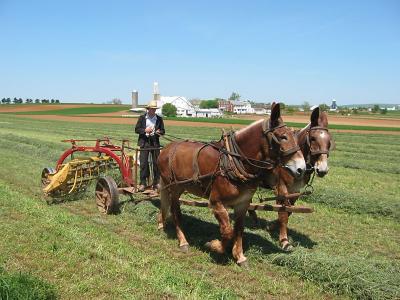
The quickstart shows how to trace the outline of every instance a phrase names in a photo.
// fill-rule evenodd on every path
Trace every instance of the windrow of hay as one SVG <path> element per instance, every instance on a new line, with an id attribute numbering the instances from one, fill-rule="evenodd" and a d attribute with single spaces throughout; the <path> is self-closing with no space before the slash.
<path id="1" fill-rule="evenodd" d="M 314 282 L 320 285 L 324 291 L 339 294 L 348 294 L 357 299 L 399 299 L 400 295 L 400 264 L 398 263 L 380 260 L 381 261 L 373 261 L 367 258 L 350 255 L 333 257 L 322 252 L 314 253 L 300 248 L 290 255 L 280 254 L 274 256 L 272 262 L 278 265 L 287 267 L 290 272 L 294 272 L 306 280 Z"/>

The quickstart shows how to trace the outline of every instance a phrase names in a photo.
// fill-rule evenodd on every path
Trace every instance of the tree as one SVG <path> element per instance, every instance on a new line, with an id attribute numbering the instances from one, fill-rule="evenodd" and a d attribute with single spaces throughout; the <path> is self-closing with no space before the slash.
<path id="1" fill-rule="evenodd" d="M 177 114 L 177 109 L 174 105 L 170 103 L 167 103 L 162 106 L 162 115 L 168 117 L 175 117 Z"/>
<path id="2" fill-rule="evenodd" d="M 380 112 L 382 114 L 387 114 L 387 108 L 383 108 L 385 109 L 381 109 Z"/>
<path id="3" fill-rule="evenodd" d="M 295 109 L 293 106 L 288 106 L 290 105 L 286 106 L 286 109 L 287 113 L 291 113 L 290 114 L 294 113 Z"/>
<path id="4" fill-rule="evenodd" d="M 330 108 L 328 105 L 324 104 L 320 104 L 319 107 L 321 111 L 328 111 Z"/>
<path id="5" fill-rule="evenodd" d="M 218 100 L 204 100 L 200 103 L 199 107 L 204 109 L 213 108 L 218 108 Z"/>
<path id="6" fill-rule="evenodd" d="M 35 99 L 35 103 L 40 103 L 40 100 L 39 99 Z"/>
<path id="7" fill-rule="evenodd" d="M 55 102 L 57 104 L 61 103 L 60 102 L 60 100 L 56 99 Z"/>
<path id="8" fill-rule="evenodd" d="M 305 111 L 309 111 L 310 109 L 310 105 L 308 101 L 304 101 L 302 105 L 302 107 L 304 110 Z"/>
<path id="9" fill-rule="evenodd" d="M 372 107 L 372 112 L 376 113 L 380 110 L 379 105 L 374 105 L 373 109 Z"/>
<path id="10" fill-rule="evenodd" d="M 117 105 L 121 105 L 122 103 L 122 101 L 118 98 L 113 98 L 111 101 L 111 103 Z"/>
<path id="11" fill-rule="evenodd" d="M 228 99 L 232 101 L 236 101 L 240 99 L 241 96 L 237 93 L 236 92 L 232 92 L 231 96 L 228 98 Z"/>

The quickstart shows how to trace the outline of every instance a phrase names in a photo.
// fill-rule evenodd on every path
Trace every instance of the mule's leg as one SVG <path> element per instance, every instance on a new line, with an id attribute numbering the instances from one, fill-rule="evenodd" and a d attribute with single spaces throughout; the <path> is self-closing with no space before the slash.
<path id="1" fill-rule="evenodd" d="M 242 266 L 247 267 L 247 259 L 244 255 L 243 250 L 243 240 L 244 224 L 244 220 L 246 213 L 248 205 L 249 204 L 243 203 L 242 205 L 235 207 L 234 211 L 235 213 L 234 237 L 234 242 L 232 250 L 232 254 L 238 265 Z"/>
<path id="2" fill-rule="evenodd" d="M 288 251 L 292 249 L 292 247 L 289 242 L 287 234 L 287 227 L 289 215 L 288 212 L 278 212 L 279 233 L 279 241 L 283 250 Z"/>
<path id="3" fill-rule="evenodd" d="M 165 184 L 162 178 L 160 181 L 160 211 L 158 215 L 157 216 L 157 226 L 159 230 L 163 229 L 165 225 L 166 219 L 169 213 L 171 207 L 170 192 L 164 188 Z"/>
<path id="4" fill-rule="evenodd" d="M 181 228 L 181 221 L 182 215 L 180 207 L 179 198 L 179 196 L 173 198 L 172 200 L 171 207 L 171 212 L 173 220 L 175 225 L 177 237 L 179 241 L 179 247 L 182 252 L 188 252 L 188 249 L 189 245 L 183 232 Z"/>
<path id="5" fill-rule="evenodd" d="M 251 219 L 252 219 L 254 226 L 258 226 L 259 224 L 259 222 L 256 211 L 254 210 L 248 210 L 248 214 Z"/>
<path id="6" fill-rule="evenodd" d="M 160 193 L 161 211 L 157 218 L 158 224 L 158 228 L 160 229 L 164 228 L 165 222 L 170 210 L 172 217 L 173 221 L 175 225 L 177 237 L 179 241 L 179 246 L 182 252 L 188 252 L 188 243 L 184 234 L 181 228 L 181 218 L 182 214 L 180 209 L 179 198 L 182 193 L 182 191 L 177 190 L 175 186 L 172 186 L 166 189 L 165 188 L 165 182 L 161 178 L 160 187 Z"/>
<path id="7" fill-rule="evenodd" d="M 213 210 L 214 215 L 218 222 L 220 227 L 221 240 L 213 240 L 205 244 L 213 251 L 219 253 L 224 253 L 227 245 L 229 241 L 233 238 L 233 230 L 229 220 L 229 216 L 228 212 L 225 208 L 220 201 L 210 201 L 211 206 Z"/>
<path id="8" fill-rule="evenodd" d="M 292 213 L 286 212 L 278 212 L 278 221 L 280 234 L 279 235 L 279 239 L 281 246 L 283 250 L 288 251 L 292 250 L 292 245 L 290 245 L 288 238 L 288 221 L 291 214 Z M 293 199 L 291 200 L 290 201 L 290 205 L 294 205 L 297 199 Z"/>

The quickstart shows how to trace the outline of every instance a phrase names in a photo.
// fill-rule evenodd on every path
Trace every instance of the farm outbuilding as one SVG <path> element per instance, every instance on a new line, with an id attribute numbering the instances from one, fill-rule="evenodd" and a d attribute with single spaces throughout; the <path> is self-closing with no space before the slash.
<path id="1" fill-rule="evenodd" d="M 208 118 L 213 117 L 221 117 L 222 115 L 222 114 L 219 109 L 215 108 L 211 108 L 209 109 L 202 109 L 196 110 L 195 115 L 195 117 L 204 117 Z"/>

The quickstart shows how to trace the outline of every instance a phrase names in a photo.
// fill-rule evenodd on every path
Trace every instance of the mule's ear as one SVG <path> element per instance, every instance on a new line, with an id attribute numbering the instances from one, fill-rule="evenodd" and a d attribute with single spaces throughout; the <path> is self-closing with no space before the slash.
<path id="1" fill-rule="evenodd" d="M 280 104 L 278 103 L 273 102 L 271 106 L 271 115 L 270 119 L 271 123 L 271 127 L 274 127 L 278 125 L 279 123 L 279 119 L 281 115 L 280 106 Z"/>
<path id="2" fill-rule="evenodd" d="M 320 111 L 319 107 L 317 107 L 313 109 L 310 119 L 311 123 L 311 127 L 318 126 L 318 121 L 320 113 Z"/>
<path id="3" fill-rule="evenodd" d="M 325 112 L 321 112 L 318 120 L 318 125 L 323 127 L 328 128 L 328 120 L 327 113 Z"/>

